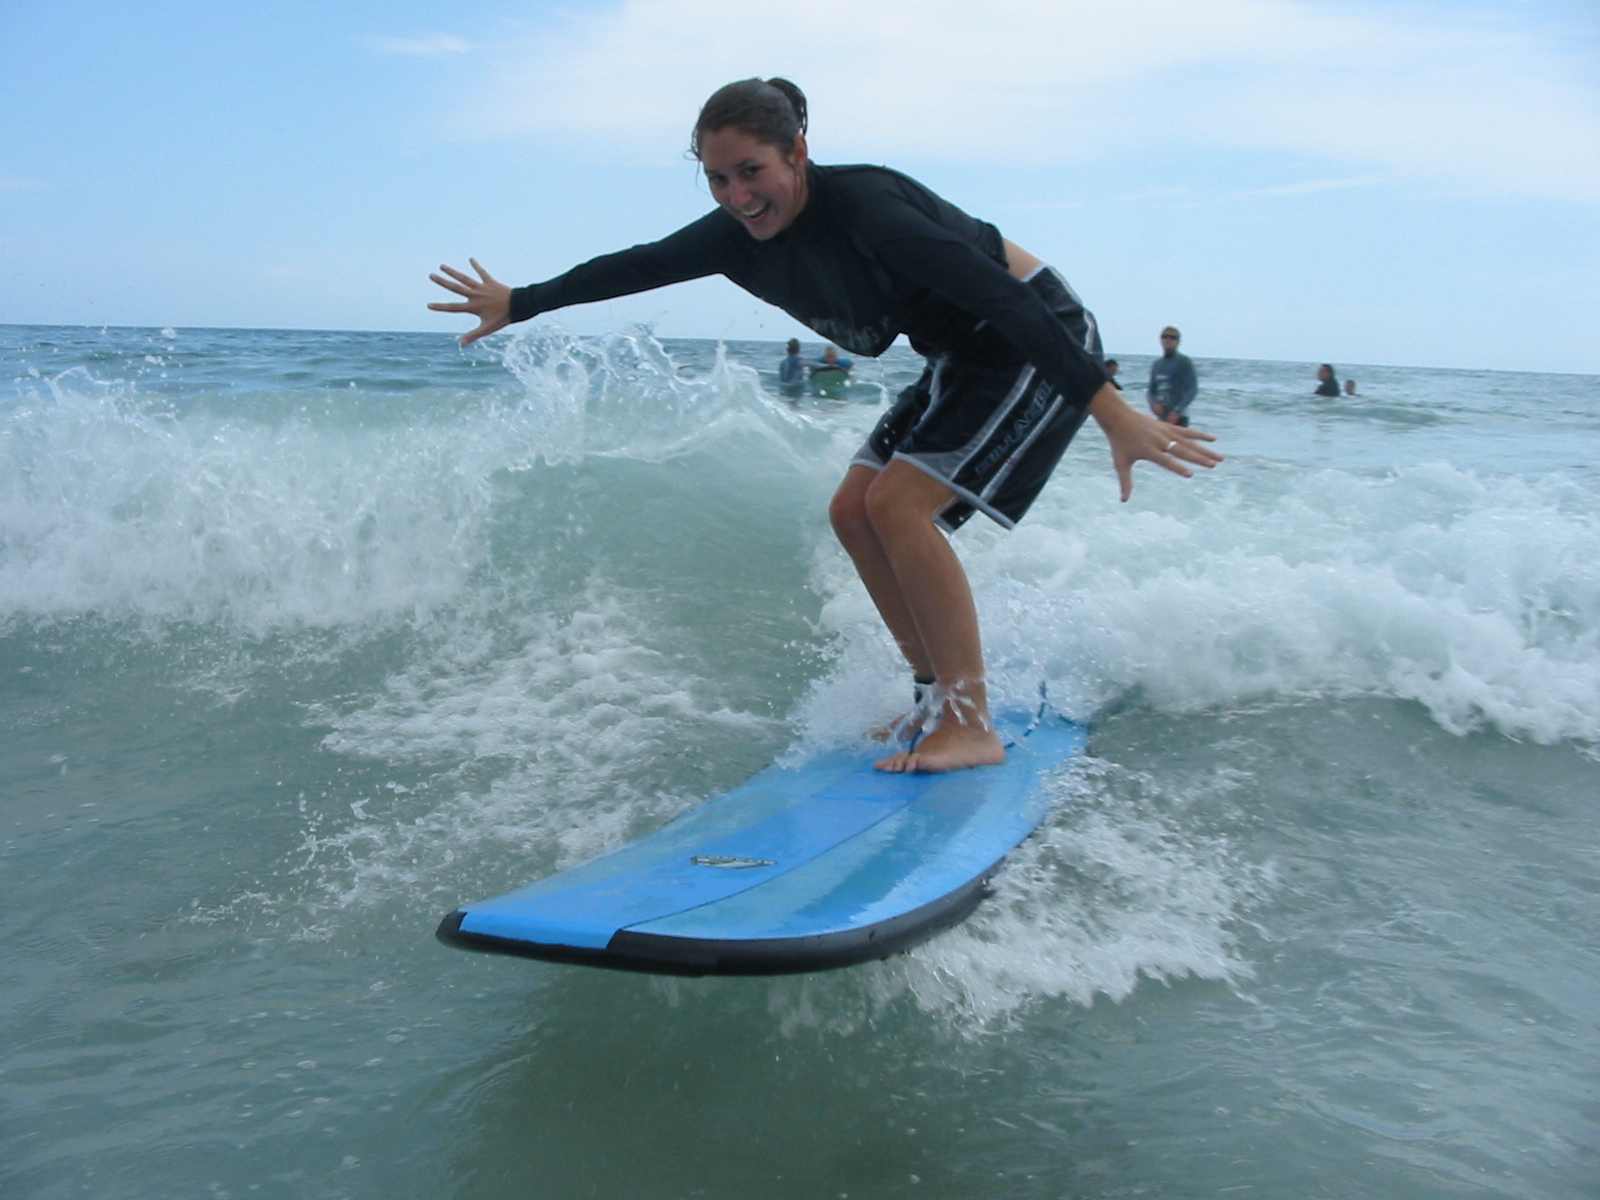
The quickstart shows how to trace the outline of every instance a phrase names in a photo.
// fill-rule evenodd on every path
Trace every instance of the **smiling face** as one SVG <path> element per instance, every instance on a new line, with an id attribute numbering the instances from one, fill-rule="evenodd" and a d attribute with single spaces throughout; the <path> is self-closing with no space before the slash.
<path id="1" fill-rule="evenodd" d="M 792 153 L 786 156 L 778 146 L 760 141 L 737 128 L 729 127 L 705 134 L 700 142 L 700 158 L 713 198 L 759 240 L 768 240 L 790 226 L 803 209 L 808 198 L 806 170 L 807 152 L 803 135 L 797 136 Z"/>

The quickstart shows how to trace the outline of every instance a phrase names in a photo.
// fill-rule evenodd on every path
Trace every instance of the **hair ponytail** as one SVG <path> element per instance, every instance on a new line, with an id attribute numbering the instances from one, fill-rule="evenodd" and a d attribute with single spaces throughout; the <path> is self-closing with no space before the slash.
<path id="1" fill-rule="evenodd" d="M 790 80 L 779 77 L 774 77 L 766 81 L 767 85 L 782 93 L 789 102 L 794 115 L 798 134 L 804 134 L 807 129 L 808 118 L 807 113 L 807 100 L 800 88 Z"/>
<path id="2" fill-rule="evenodd" d="M 792 155 L 796 140 L 807 129 L 807 101 L 801 89 L 789 80 L 777 77 L 767 80 L 754 78 L 727 84 L 713 93 L 703 106 L 691 137 L 690 154 L 698 159 L 704 135 L 727 128 L 734 128 L 762 142 L 776 146 L 786 155 Z"/>

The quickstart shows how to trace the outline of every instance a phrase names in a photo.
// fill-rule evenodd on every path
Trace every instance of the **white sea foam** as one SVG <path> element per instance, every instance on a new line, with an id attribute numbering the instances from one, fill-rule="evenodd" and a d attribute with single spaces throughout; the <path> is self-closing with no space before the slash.
<path id="1" fill-rule="evenodd" d="M 188 621 L 226 619 L 255 634 L 286 623 L 333 626 L 432 607 L 455 595 L 479 558 L 481 531 L 489 505 L 487 464 L 437 431 L 352 429 L 292 417 L 276 424 L 197 412 L 179 417 L 162 401 L 147 401 L 123 387 L 104 387 L 78 369 L 52 379 L 30 404 L 5 412 L 0 438 L 1 618 L 55 619 L 78 616 Z"/>
<path id="2" fill-rule="evenodd" d="M 310 712 L 312 722 L 332 727 L 322 745 L 333 753 L 426 773 L 422 786 L 390 785 L 361 801 L 350 815 L 317 814 L 309 818 L 295 873 L 310 883 L 304 897 L 311 930 L 326 932 L 341 910 L 363 910 L 399 897 L 443 903 L 466 898 L 462 891 L 523 881 L 501 875 L 498 865 L 510 860 L 517 871 L 540 874 L 596 856 L 698 801 L 699 793 L 666 783 L 654 765 L 681 757 L 716 757 L 718 744 L 772 736 L 772 721 L 718 704 L 712 687 L 689 666 L 653 649 L 649 618 L 623 596 L 594 589 L 570 618 L 530 617 L 509 649 L 476 640 L 464 624 L 459 638 L 387 681 L 381 694 L 340 712 L 326 705 Z"/>
<path id="3" fill-rule="evenodd" d="M 1164 711 L 1187 712 L 1234 703 L 1316 696 L 1382 695 L 1417 700 L 1453 733 L 1484 727 L 1544 742 L 1600 739 L 1600 525 L 1582 488 L 1562 479 L 1487 481 L 1442 463 L 1375 478 L 1334 471 L 1284 474 L 1248 465 L 1192 484 L 1144 477 L 1145 507 L 1119 507 L 1106 480 L 1088 472 L 1063 472 L 1029 520 L 1009 535 L 981 528 L 959 535 L 980 604 L 992 677 L 1000 693 L 1026 702 L 1042 679 L 1065 710 L 1084 718 L 1133 696 Z M 829 597 L 823 616 L 841 643 L 839 670 L 820 682 L 801 715 L 815 738 L 847 738 L 862 704 L 881 714 L 903 704 L 904 682 L 884 682 L 895 659 L 870 607 L 838 555 L 823 551 L 815 575 Z"/>
<path id="4" fill-rule="evenodd" d="M 142 394 L 135 381 L 102 382 L 81 366 L 31 383 L 23 402 L 0 413 L 0 619 L 59 619 L 84 615 L 164 621 L 229 621 L 256 635 L 282 626 L 346 627 L 410 617 L 461 598 L 494 533 L 497 476 L 593 455 L 658 463 L 728 439 L 754 438 L 794 468 L 815 469 L 815 452 L 828 435 L 763 393 L 755 373 L 720 356 L 711 372 L 685 375 L 645 334 L 621 334 L 584 341 L 544 325 L 507 339 L 502 352 L 508 368 L 527 386 L 511 394 L 441 395 L 432 414 L 413 396 L 416 420 L 363 422 L 327 405 L 314 414 L 267 404 L 267 417 L 242 402 L 180 409 L 160 393 Z"/>

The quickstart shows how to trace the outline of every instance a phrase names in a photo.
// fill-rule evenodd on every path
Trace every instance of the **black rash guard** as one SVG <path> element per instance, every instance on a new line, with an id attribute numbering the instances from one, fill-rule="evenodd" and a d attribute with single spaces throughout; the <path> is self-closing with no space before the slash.
<path id="1" fill-rule="evenodd" d="M 550 281 L 513 290 L 509 317 L 514 323 L 565 306 L 609 299 L 717 273 L 781 309 L 832 342 L 860 356 L 880 356 L 902 332 L 919 353 L 987 361 L 1020 358 L 1032 364 L 1072 404 L 1083 409 L 1108 378 L 1097 357 L 1087 352 L 1034 290 L 1008 273 L 1001 233 L 992 225 L 975 219 L 907 176 L 881 166 L 812 166 L 808 168 L 809 200 L 790 226 L 769 240 L 757 240 L 721 207 L 662 240 L 595 258 Z"/>

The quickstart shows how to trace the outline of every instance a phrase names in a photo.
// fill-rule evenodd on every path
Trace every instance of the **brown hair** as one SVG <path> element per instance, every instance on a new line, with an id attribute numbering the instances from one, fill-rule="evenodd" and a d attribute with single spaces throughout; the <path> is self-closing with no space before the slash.
<path id="1" fill-rule="evenodd" d="M 752 78 L 727 84 L 717 90 L 703 105 L 691 137 L 690 153 L 699 158 L 703 136 L 727 128 L 734 128 L 762 142 L 776 146 L 787 156 L 793 153 L 796 138 L 807 129 L 807 104 L 803 93 L 793 82 L 782 78 L 762 79 Z"/>

